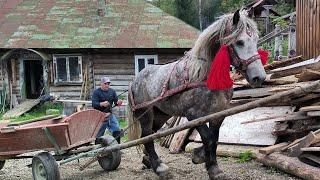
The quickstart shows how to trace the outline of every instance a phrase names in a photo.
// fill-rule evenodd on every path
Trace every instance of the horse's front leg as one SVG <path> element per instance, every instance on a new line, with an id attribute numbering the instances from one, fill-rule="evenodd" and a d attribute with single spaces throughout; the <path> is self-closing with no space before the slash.
<path id="1" fill-rule="evenodd" d="M 166 177 L 169 169 L 168 166 L 165 165 L 158 156 L 155 150 L 154 143 L 153 141 L 149 142 L 144 144 L 144 145 L 146 153 L 148 156 L 143 157 L 147 159 L 148 159 L 155 173 L 161 177 Z M 152 114 L 147 113 L 147 114 L 142 117 L 140 121 L 141 125 L 141 128 L 142 132 L 141 137 L 144 137 L 149 135 L 153 133 L 152 128 L 152 122 L 153 118 Z"/>
<path id="2" fill-rule="evenodd" d="M 211 125 L 209 129 L 206 125 L 202 125 L 197 127 L 197 129 L 201 136 L 203 144 L 203 146 L 194 150 L 193 158 L 193 162 L 199 164 L 197 163 L 201 163 L 205 162 L 206 168 L 208 172 L 210 179 L 214 179 L 218 177 L 222 172 L 219 168 L 217 164 L 216 155 L 216 151 L 218 139 L 219 131 L 219 127 L 211 127 Z"/>

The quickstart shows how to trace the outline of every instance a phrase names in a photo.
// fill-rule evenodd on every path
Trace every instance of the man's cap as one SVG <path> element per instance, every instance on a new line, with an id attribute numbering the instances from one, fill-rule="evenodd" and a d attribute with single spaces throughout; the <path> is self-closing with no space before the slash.
<path id="1" fill-rule="evenodd" d="M 111 82 L 109 78 L 110 77 L 105 77 L 107 76 L 101 78 L 101 83 L 110 83 Z"/>

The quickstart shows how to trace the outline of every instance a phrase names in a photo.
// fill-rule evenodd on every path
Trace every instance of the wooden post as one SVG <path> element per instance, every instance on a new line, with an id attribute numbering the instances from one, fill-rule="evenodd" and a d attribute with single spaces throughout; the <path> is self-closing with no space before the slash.
<path id="1" fill-rule="evenodd" d="M 263 5 L 263 6 L 266 10 L 266 17 L 265 22 L 266 34 L 269 34 L 271 32 L 270 27 L 270 16 L 269 18 L 270 13 L 270 9 L 271 9 L 273 5 Z"/>
<path id="2" fill-rule="evenodd" d="M 288 40 L 288 57 L 290 58 L 296 56 L 296 26 L 295 21 L 296 23 L 296 18 L 294 14 L 293 13 L 290 17 L 289 33 Z"/>
<path id="3" fill-rule="evenodd" d="M 275 37 L 275 50 L 274 48 L 275 55 L 274 60 L 281 60 L 282 58 L 282 54 L 283 50 L 282 45 L 283 40 L 283 36 L 284 35 L 280 34 L 279 35 Z M 281 29 L 280 25 L 277 24 L 275 27 L 275 32 L 278 33 L 282 30 Z"/>

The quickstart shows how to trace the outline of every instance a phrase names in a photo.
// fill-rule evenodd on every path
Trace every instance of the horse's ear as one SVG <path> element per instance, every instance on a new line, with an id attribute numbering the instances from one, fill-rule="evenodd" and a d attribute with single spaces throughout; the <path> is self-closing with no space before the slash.
<path id="1" fill-rule="evenodd" d="M 233 26 L 236 26 L 238 23 L 240 19 L 240 10 L 238 10 L 234 13 L 233 20 Z"/>

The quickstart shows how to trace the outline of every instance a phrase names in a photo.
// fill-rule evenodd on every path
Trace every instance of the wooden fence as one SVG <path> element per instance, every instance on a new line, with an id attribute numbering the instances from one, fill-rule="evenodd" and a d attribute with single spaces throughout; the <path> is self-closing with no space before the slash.
<path id="1" fill-rule="evenodd" d="M 297 20 L 297 54 L 299 55 L 303 55 L 303 59 L 308 59 L 313 58 L 319 55 L 320 55 L 320 0 L 296 0 Z"/>

